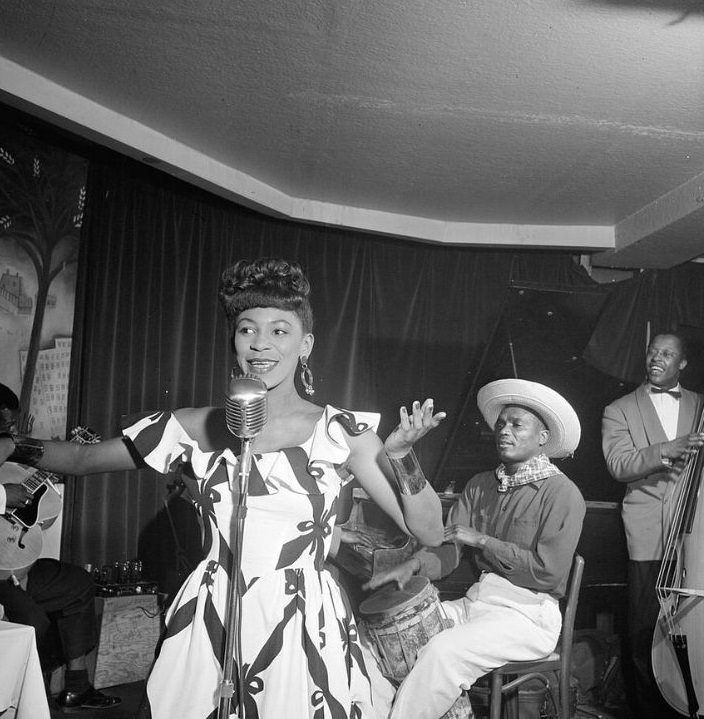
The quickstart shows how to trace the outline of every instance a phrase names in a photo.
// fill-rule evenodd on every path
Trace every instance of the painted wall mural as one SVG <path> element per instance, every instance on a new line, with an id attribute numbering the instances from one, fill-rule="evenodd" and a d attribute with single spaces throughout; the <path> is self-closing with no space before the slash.
<path id="1" fill-rule="evenodd" d="M 78 254 L 85 196 L 87 161 L 43 140 L 33 128 L 18 124 L 0 124 L 0 381 L 16 392 L 25 415 L 23 430 L 42 437 L 66 437 L 66 412 Z"/>

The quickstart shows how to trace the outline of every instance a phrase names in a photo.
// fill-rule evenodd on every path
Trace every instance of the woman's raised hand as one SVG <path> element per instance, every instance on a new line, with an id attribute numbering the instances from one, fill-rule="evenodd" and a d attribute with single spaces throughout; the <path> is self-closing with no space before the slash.
<path id="1" fill-rule="evenodd" d="M 441 423 L 446 416 L 445 412 L 434 413 L 434 400 L 429 398 L 424 401 L 422 406 L 418 400 L 413 402 L 411 414 L 404 405 L 400 409 L 400 423 L 387 438 L 385 442 L 385 450 L 388 456 L 397 458 L 405 456 L 411 449 L 415 442 Z"/>

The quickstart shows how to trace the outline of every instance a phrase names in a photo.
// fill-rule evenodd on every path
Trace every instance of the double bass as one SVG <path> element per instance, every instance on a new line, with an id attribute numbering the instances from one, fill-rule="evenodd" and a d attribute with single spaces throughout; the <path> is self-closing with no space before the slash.
<path id="1" fill-rule="evenodd" d="M 664 557 L 656 585 L 660 611 L 654 633 L 651 655 L 654 675 L 661 693 L 672 708 L 690 719 L 701 719 L 704 715 L 704 470 L 704 448 L 700 448 L 688 457 L 675 488 L 676 494 L 670 529 L 664 550 Z M 700 406 L 696 432 L 704 432 L 704 412 Z"/>

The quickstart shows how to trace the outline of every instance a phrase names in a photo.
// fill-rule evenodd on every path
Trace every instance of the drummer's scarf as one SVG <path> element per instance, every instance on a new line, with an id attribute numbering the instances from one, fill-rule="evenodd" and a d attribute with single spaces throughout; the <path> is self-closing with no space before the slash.
<path id="1" fill-rule="evenodd" d="M 515 473 L 511 475 L 507 474 L 505 466 L 503 463 L 499 465 L 495 472 L 499 484 L 497 488 L 498 492 L 507 492 L 515 487 L 531 483 L 559 473 L 559 469 L 553 464 L 545 454 L 540 454 L 521 465 Z"/>

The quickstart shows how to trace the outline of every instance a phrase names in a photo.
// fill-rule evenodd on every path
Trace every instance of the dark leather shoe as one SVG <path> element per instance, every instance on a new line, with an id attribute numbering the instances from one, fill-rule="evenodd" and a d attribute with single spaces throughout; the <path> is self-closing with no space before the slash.
<path id="1" fill-rule="evenodd" d="M 62 709 L 69 710 L 92 709 L 94 710 L 115 707 L 121 703 L 121 698 L 113 696 L 106 695 L 91 686 L 83 692 L 72 692 L 64 689 L 58 696 L 57 702 Z"/>

